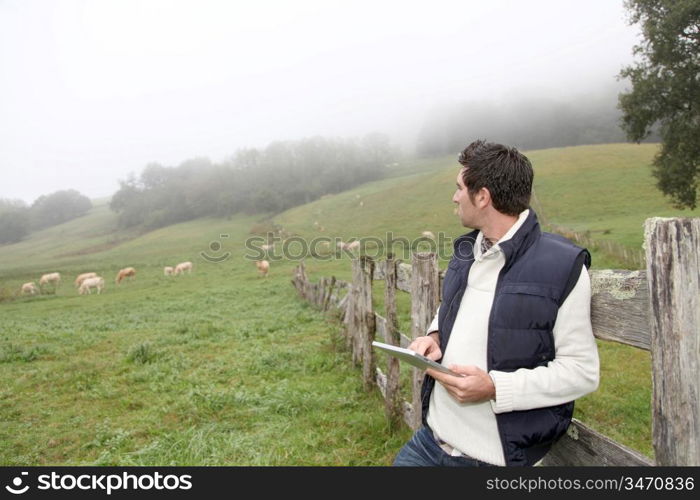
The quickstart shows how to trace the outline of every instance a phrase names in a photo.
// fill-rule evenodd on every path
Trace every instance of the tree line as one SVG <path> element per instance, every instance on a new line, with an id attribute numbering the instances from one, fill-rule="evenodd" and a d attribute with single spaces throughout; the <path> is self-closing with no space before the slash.
<path id="1" fill-rule="evenodd" d="M 112 197 L 110 208 L 118 213 L 118 224 L 123 228 L 137 226 L 151 229 L 204 216 L 230 216 L 237 213 L 276 213 L 294 206 L 307 203 L 327 194 L 337 193 L 383 176 L 387 165 L 396 156 L 387 136 L 374 132 L 359 139 L 334 139 L 317 137 L 294 141 L 276 141 L 262 149 L 251 148 L 240 150 L 228 160 L 217 164 L 206 158 L 190 159 L 175 167 L 169 167 L 154 163 L 147 165 L 138 176 L 133 175 L 120 182 L 120 188 Z"/>
<path id="2" fill-rule="evenodd" d="M 205 216 L 230 216 L 237 213 L 276 213 L 297 205 L 308 203 L 324 195 L 341 192 L 363 183 L 381 178 L 387 166 L 398 154 L 385 134 L 373 133 L 356 139 L 314 137 L 296 141 L 276 141 L 262 149 L 249 148 L 240 150 L 230 158 L 217 164 L 206 158 L 193 158 L 173 167 L 152 163 L 144 167 L 139 176 L 132 175 L 120 182 L 120 189 L 111 197 L 110 208 L 118 214 L 118 225 L 123 228 L 139 226 L 145 229 L 152 229 Z M 20 200 L 0 199 L 0 244 L 19 242 L 31 232 L 65 222 L 84 214 L 93 206 L 89 199 L 75 190 L 65 190 L 41 196 L 30 206 Z"/>
<path id="3" fill-rule="evenodd" d="M 48 195 L 43 195 L 36 199 L 31 206 L 20 200 L 0 199 L 0 244 L 13 243 L 19 241 L 32 231 L 41 229 L 62 223 L 85 214 L 92 206 L 90 199 L 75 190 L 61 190 Z"/>

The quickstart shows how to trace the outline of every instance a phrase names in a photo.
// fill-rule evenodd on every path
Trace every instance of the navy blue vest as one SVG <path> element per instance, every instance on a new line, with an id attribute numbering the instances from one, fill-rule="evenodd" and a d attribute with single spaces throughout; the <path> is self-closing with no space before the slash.
<path id="1" fill-rule="evenodd" d="M 529 215 L 512 238 L 500 244 L 505 256 L 505 264 L 498 277 L 488 328 L 487 359 L 487 371 L 494 370 L 509 372 L 522 368 L 533 368 L 545 365 L 555 358 L 553 331 L 559 308 L 577 282 L 583 265 L 590 266 L 590 254 L 561 236 L 541 232 L 535 212 L 531 208 Z M 545 455 L 555 441 L 564 434 L 571 421 L 574 401 L 557 406 L 497 414 L 496 418 L 507 466 L 532 465 Z M 444 278 L 442 302 L 439 315 L 440 349 L 445 352 L 467 282 L 469 271 L 474 258 L 474 245 L 479 231 L 474 231 L 458 238 L 454 243 L 454 253 Z M 425 425 L 430 397 L 436 381 L 427 375 L 422 386 L 422 417 Z"/>

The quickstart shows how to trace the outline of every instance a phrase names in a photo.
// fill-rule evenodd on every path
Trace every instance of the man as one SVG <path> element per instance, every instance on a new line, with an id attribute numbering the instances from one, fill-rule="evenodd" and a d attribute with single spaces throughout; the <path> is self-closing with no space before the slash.
<path id="1" fill-rule="evenodd" d="M 454 254 L 444 277 L 442 302 L 426 336 L 418 338 L 408 347 L 462 374 L 461 378 L 427 369 L 422 391 L 423 426 L 398 453 L 394 465 L 484 466 L 489 465 L 534 465 L 568 428 L 573 411 L 573 400 L 597 389 L 599 377 L 599 360 L 590 320 L 590 254 L 562 237 L 541 232 L 536 215 L 529 207 L 533 176 L 531 162 L 516 149 L 476 140 L 460 154 L 457 187 L 453 199 L 463 226 L 476 229 L 454 241 Z"/>

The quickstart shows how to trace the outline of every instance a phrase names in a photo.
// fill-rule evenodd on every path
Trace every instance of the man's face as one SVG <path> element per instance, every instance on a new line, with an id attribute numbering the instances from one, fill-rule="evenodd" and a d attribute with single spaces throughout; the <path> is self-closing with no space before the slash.
<path id="1" fill-rule="evenodd" d="M 459 172 L 456 180 L 457 188 L 452 199 L 453 202 L 457 204 L 457 211 L 461 222 L 464 227 L 478 228 L 478 210 L 470 198 L 468 190 L 463 181 L 463 177 L 464 167 Z"/>

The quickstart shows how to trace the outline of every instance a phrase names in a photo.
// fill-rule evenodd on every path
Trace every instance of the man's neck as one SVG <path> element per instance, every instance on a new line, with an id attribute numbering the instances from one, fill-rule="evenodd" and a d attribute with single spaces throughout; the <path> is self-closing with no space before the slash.
<path id="1" fill-rule="evenodd" d="M 502 238 L 512 227 L 517 221 L 519 217 L 518 215 L 513 216 L 501 214 L 497 212 L 490 217 L 489 217 L 486 223 L 480 229 L 484 237 L 494 244 Z"/>

